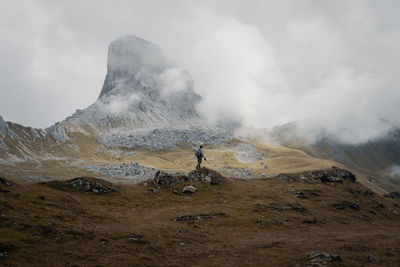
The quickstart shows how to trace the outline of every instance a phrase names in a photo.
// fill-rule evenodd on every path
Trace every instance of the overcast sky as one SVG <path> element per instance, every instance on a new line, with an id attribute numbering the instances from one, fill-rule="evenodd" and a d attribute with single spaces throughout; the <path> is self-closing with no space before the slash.
<path id="1" fill-rule="evenodd" d="M 214 120 L 223 117 L 239 119 L 248 127 L 269 127 L 293 121 L 301 121 L 313 127 L 322 128 L 336 135 L 343 141 L 364 141 L 383 134 L 392 127 L 400 125 L 400 70 L 400 1 L 346 0 L 316 1 L 234 1 L 110 1 L 12 1 L 2 0 L 0 6 L 0 113 L 6 120 L 34 127 L 46 127 L 93 103 L 99 95 L 106 72 L 108 44 L 118 36 L 133 34 L 160 45 L 167 56 L 193 76 L 196 91 L 205 98 L 200 109 L 207 118 Z"/>

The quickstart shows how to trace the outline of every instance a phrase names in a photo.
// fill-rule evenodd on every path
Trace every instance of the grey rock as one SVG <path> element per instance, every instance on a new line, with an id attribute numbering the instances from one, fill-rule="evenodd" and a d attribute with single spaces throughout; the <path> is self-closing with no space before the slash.
<path id="1" fill-rule="evenodd" d="M 46 131 L 50 133 L 57 142 L 65 142 L 70 139 L 69 138 L 66 133 L 64 127 L 59 124 L 56 124 L 50 127 L 46 128 Z"/>
<path id="2" fill-rule="evenodd" d="M 182 70 L 167 60 L 159 46 L 136 36 L 124 36 L 117 39 L 110 44 L 108 52 L 107 74 L 98 100 L 86 109 L 78 111 L 66 120 L 73 122 L 85 122 L 104 132 L 109 132 L 104 130 L 129 130 L 142 128 L 146 129 L 180 124 L 185 125 L 191 120 L 196 121 L 200 119 L 195 106 L 202 98 L 193 91 L 193 80 L 187 71 Z M 176 80 L 182 81 L 178 89 L 175 84 Z"/>
<path id="3" fill-rule="evenodd" d="M 183 215 L 175 218 L 174 221 L 179 222 L 191 221 L 203 219 L 211 219 L 217 217 L 228 217 L 228 214 L 224 213 L 225 212 L 221 212 L 219 213 L 209 213 L 190 215 Z"/>
<path id="4" fill-rule="evenodd" d="M 368 262 L 373 263 L 379 263 L 380 261 L 381 260 L 377 257 L 371 254 L 370 254 L 366 256 Z"/>
<path id="5" fill-rule="evenodd" d="M 341 257 L 340 256 L 336 254 L 332 254 L 321 252 L 311 252 L 308 256 L 308 261 L 314 263 L 325 264 L 329 262 L 341 262 L 343 261 Z"/>
<path id="6" fill-rule="evenodd" d="M 161 171 L 157 171 L 157 172 L 153 180 L 153 182 L 156 187 L 163 188 L 170 187 L 181 182 L 185 178 L 180 175 L 175 175 L 171 174 Z"/>
<path id="7" fill-rule="evenodd" d="M 107 181 L 95 178 L 89 177 L 79 177 L 67 181 L 68 184 L 74 188 L 81 191 L 87 192 L 91 192 L 97 194 L 103 194 L 107 193 L 116 192 L 117 190 L 115 186 L 111 183 Z"/>
<path id="8" fill-rule="evenodd" d="M 195 170 L 191 171 L 188 175 L 188 180 L 191 181 L 198 181 L 211 185 L 217 185 L 225 181 L 225 179 L 222 175 L 217 172 L 210 169 L 204 168 L 199 169 L 201 170 Z"/>
<path id="9" fill-rule="evenodd" d="M 100 143 L 108 147 L 125 147 L 132 148 L 136 147 L 145 148 L 153 151 L 173 147 L 182 142 L 196 144 L 209 144 L 218 143 L 227 140 L 233 136 L 232 130 L 215 127 L 209 127 L 190 125 L 188 126 L 183 126 L 178 128 L 164 127 L 151 130 L 142 129 L 122 131 L 113 131 L 101 134 L 96 138 Z"/>
<path id="10" fill-rule="evenodd" d="M 185 186 L 182 191 L 184 193 L 191 194 L 196 192 L 197 190 L 197 188 L 192 185 L 187 185 L 189 186 Z"/>
<path id="11" fill-rule="evenodd" d="M 0 258 L 4 258 L 8 257 L 8 252 L 6 251 L 0 251 Z"/>
<path id="12" fill-rule="evenodd" d="M 156 170 L 153 168 L 139 165 L 139 163 L 135 162 L 130 162 L 130 163 L 115 165 L 108 166 L 88 165 L 82 167 L 87 170 L 96 172 L 100 173 L 105 176 L 110 177 L 122 177 L 136 181 L 140 181 L 152 178 L 156 175 Z"/>
<path id="13" fill-rule="evenodd" d="M 321 182 L 328 183 L 343 183 L 343 180 L 340 178 L 331 176 L 323 175 L 320 179 Z"/>
<path id="14" fill-rule="evenodd" d="M 263 159 L 259 157 L 261 156 L 260 152 L 258 152 L 256 148 L 250 144 L 242 143 L 244 144 L 239 144 L 237 148 L 236 149 L 235 156 L 237 160 L 243 163 L 249 164 L 253 163 L 258 160 Z"/>

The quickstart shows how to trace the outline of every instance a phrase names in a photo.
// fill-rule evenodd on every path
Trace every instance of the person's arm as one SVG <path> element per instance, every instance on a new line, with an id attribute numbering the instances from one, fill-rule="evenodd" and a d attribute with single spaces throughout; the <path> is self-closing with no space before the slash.
<path id="1" fill-rule="evenodd" d="M 206 158 L 203 152 L 202 151 L 202 155 L 205 161 L 206 161 Z"/>

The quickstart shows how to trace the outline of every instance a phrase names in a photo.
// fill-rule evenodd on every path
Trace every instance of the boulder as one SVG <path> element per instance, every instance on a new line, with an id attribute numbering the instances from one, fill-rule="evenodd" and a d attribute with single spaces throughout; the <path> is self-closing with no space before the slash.
<path id="1" fill-rule="evenodd" d="M 191 181 L 198 181 L 211 185 L 217 185 L 225 181 L 225 179 L 222 175 L 217 172 L 210 169 L 204 168 L 199 169 L 201 170 L 195 170 L 191 171 L 188 175 L 188 180 Z"/>
<path id="2" fill-rule="evenodd" d="M 377 257 L 371 254 L 370 254 L 366 256 L 368 262 L 371 263 L 379 263 L 380 261 L 381 260 Z"/>
<path id="3" fill-rule="evenodd" d="M 187 185 L 189 186 L 185 186 L 182 191 L 183 193 L 190 194 L 195 193 L 197 190 L 197 188 L 192 185 Z"/>
<path id="4" fill-rule="evenodd" d="M 185 180 L 185 177 L 179 174 L 176 175 L 167 173 L 162 171 L 158 171 L 155 176 L 153 180 L 153 182 L 155 186 L 161 188 L 170 187 Z"/>
<path id="5" fill-rule="evenodd" d="M 321 252 L 311 252 L 308 256 L 308 261 L 310 262 L 319 264 L 324 265 L 328 263 L 329 262 L 342 262 L 342 258 L 338 255 L 336 254 L 332 254 Z"/>

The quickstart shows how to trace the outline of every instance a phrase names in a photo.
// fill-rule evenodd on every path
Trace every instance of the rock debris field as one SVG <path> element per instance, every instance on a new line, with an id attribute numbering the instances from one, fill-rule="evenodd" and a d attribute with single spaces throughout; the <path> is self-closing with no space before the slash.
<path id="1" fill-rule="evenodd" d="M 111 177 L 124 177 L 130 179 L 134 181 L 140 181 L 152 178 L 154 177 L 157 171 L 156 169 L 139 165 L 139 163 L 135 162 L 123 164 L 109 166 L 89 165 L 82 167 L 87 170 L 99 173 L 104 176 Z"/>
<path id="2" fill-rule="evenodd" d="M 175 129 L 173 128 L 158 128 L 151 130 L 118 131 L 101 134 L 97 138 L 100 143 L 108 147 L 126 147 L 131 148 L 138 147 L 148 149 L 153 151 L 173 147 L 182 142 L 197 144 L 207 143 L 210 144 L 216 143 L 230 139 L 232 135 L 231 131 L 223 128 L 206 128 L 194 126 L 192 127 Z"/>

